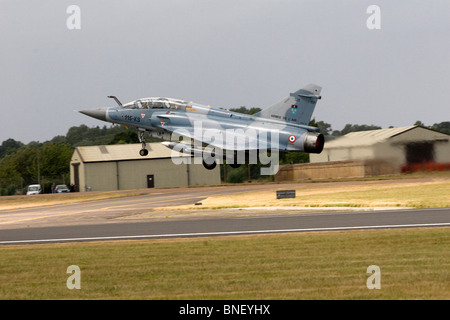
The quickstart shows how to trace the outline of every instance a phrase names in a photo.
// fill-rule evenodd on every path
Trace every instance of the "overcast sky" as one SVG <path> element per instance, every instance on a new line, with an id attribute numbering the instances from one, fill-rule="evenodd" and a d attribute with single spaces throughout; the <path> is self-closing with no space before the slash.
<path id="1" fill-rule="evenodd" d="M 115 105 L 106 95 L 116 95 L 123 102 L 145 97 L 157 96 L 177 98 L 218 107 L 267 107 L 309 83 L 322 85 L 322 98 L 317 105 L 313 116 L 319 121 L 329 122 L 334 130 L 340 130 L 347 124 L 373 124 L 383 127 L 412 125 L 418 119 L 427 125 L 450 120 L 450 0 L 365 1 L 357 0 L 250 0 L 224 1 L 188 0 L 116 1 L 47 0 L 42 1 L 0 0 L 0 142 L 10 138 L 24 142 L 49 140 L 57 135 L 65 135 L 70 127 L 82 124 L 94 126 L 107 124 L 72 111 Z M 67 20 L 73 24 L 73 14 L 65 12 L 71 4 L 80 7 L 80 29 L 69 30 Z M 371 4 L 380 7 L 380 29 L 368 29 L 367 20 L 375 22 L 373 14 L 365 12 Z"/>

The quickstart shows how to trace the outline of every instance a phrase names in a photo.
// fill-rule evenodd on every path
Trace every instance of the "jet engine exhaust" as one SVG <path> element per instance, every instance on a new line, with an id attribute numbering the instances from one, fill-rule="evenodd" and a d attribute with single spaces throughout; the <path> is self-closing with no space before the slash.
<path id="1" fill-rule="evenodd" d="M 304 144 L 304 151 L 310 153 L 321 153 L 324 147 L 324 138 L 323 134 L 319 133 L 316 133 L 308 132 L 305 137 Z"/>

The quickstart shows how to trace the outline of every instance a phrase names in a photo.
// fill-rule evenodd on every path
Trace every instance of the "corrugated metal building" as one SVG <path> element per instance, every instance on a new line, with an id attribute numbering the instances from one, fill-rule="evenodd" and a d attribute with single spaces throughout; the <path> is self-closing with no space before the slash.
<path id="1" fill-rule="evenodd" d="M 353 177 L 363 177 L 398 173 L 417 164 L 428 164 L 420 168 L 436 170 L 444 170 L 448 168 L 450 163 L 450 135 L 422 127 L 416 126 L 393 128 L 377 130 L 354 132 L 327 142 L 321 154 L 310 154 L 310 163 L 282 166 L 275 177 L 275 181 L 284 181 L 318 179 L 327 179 Z"/>
<path id="2" fill-rule="evenodd" d="M 389 163 L 399 170 L 402 166 L 407 164 L 429 162 L 446 163 L 450 162 L 450 135 L 419 126 L 404 127 L 374 130 L 357 132 L 353 132 L 331 141 L 325 143 L 325 147 L 321 154 L 310 154 L 310 163 L 341 161 L 366 160 L 375 160 Z"/>
<path id="3" fill-rule="evenodd" d="M 215 185 L 220 184 L 220 170 L 218 165 L 214 170 L 206 170 L 202 164 L 194 164 L 193 158 L 184 156 L 180 153 L 174 152 L 166 147 L 159 143 L 151 143 L 147 145 L 149 152 L 148 156 L 142 157 L 138 154 L 142 144 L 107 145 L 79 147 L 75 148 L 70 164 L 71 184 L 75 185 L 75 189 L 81 191 L 104 191 L 159 187 L 170 187 L 204 185 Z M 172 160 L 172 153 L 178 159 L 181 164 L 175 164 Z"/>

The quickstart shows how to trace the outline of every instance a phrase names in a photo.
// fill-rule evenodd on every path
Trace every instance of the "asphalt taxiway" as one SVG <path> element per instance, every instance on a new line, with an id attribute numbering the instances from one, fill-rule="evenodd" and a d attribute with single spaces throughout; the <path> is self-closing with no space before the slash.
<path id="1" fill-rule="evenodd" d="M 16 244 L 60 242 L 138 239 L 188 237 L 259 234 L 298 232 L 350 230 L 393 228 L 436 227 L 450 226 L 450 208 L 437 209 L 397 210 L 392 211 L 319 213 L 267 216 L 240 217 L 232 218 L 210 218 L 163 221 L 144 221 L 128 223 L 117 223 L 94 225 L 89 224 L 69 226 L 57 226 L 0 230 L 0 244 Z"/>

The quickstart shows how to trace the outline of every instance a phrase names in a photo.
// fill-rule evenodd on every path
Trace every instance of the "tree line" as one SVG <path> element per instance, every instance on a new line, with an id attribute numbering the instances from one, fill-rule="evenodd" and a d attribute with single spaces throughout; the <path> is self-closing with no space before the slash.
<path id="1" fill-rule="evenodd" d="M 50 193 L 53 183 L 70 185 L 70 161 L 75 147 L 80 146 L 113 144 L 128 143 L 134 143 L 138 141 L 137 133 L 120 126 L 102 127 L 104 128 L 96 127 L 90 128 L 85 125 L 75 126 L 70 128 L 65 136 L 59 135 L 48 141 L 42 143 L 34 141 L 27 144 L 12 139 L 4 140 L 0 146 L 0 195 L 5 195 L 24 194 L 28 185 L 38 183 L 42 186 L 44 193 Z"/>
<path id="2" fill-rule="evenodd" d="M 0 146 L 0 195 L 24 194 L 27 186 L 31 184 L 40 183 L 45 192 L 50 192 L 52 184 L 70 184 L 70 161 L 75 147 L 82 146 L 134 143 L 139 142 L 136 132 L 117 125 L 90 128 L 84 125 L 70 127 L 65 136 L 59 135 L 48 141 L 42 143 L 34 141 L 27 144 L 11 139 L 4 140 Z M 244 165 L 236 169 L 221 165 L 222 177 L 225 182 L 239 183 L 248 180 L 260 179 L 260 164 Z M 338 136 L 357 131 L 381 129 L 381 127 L 373 125 L 364 125 L 348 124 L 341 130 L 332 130 L 331 124 L 313 119 L 309 124 L 319 128 L 320 132 L 326 136 Z M 280 153 L 280 164 L 309 163 L 309 154 L 303 153 Z M 450 134 L 450 122 L 441 122 L 427 127 L 431 129 Z M 253 114 L 258 112 L 262 109 L 241 107 L 229 110 L 242 113 Z M 156 142 L 161 140 L 150 138 L 147 142 Z M 426 127 L 422 122 L 418 121 L 414 124 Z"/>

